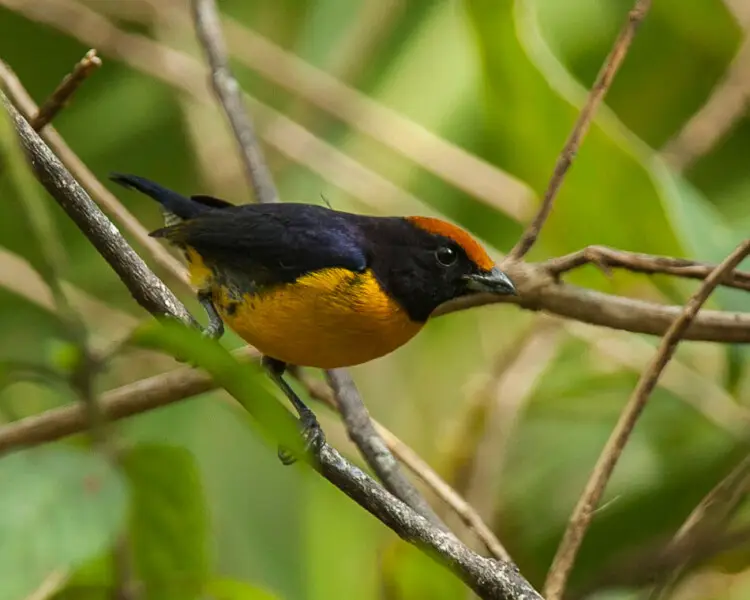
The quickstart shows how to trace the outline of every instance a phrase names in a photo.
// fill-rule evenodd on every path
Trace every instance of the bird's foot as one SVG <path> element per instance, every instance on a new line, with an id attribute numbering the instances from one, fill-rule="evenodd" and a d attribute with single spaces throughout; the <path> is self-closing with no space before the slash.
<path id="1" fill-rule="evenodd" d="M 313 413 L 309 412 L 298 420 L 302 436 L 304 440 L 304 449 L 306 453 L 317 455 L 326 442 L 325 434 L 317 419 Z M 279 445 L 278 452 L 278 456 L 281 462 L 286 466 L 294 464 L 297 460 L 291 451 Z"/>

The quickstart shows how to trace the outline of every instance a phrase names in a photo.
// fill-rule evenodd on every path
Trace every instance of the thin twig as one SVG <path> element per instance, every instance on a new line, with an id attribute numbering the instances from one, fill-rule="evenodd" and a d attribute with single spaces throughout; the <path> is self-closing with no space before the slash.
<path id="1" fill-rule="evenodd" d="M 101 59 L 97 55 L 95 49 L 91 49 L 86 54 L 76 65 L 72 73 L 68 74 L 50 96 L 42 105 L 37 113 L 29 123 L 37 131 L 43 129 L 68 103 L 79 86 L 95 71 L 102 65 Z"/>
<path id="2" fill-rule="evenodd" d="M 514 565 L 481 557 L 466 547 L 453 536 L 435 527 L 405 504 L 393 496 L 375 481 L 342 457 L 328 445 L 324 443 L 314 467 L 334 485 L 409 542 L 425 550 L 455 573 L 482 598 L 496 598 L 504 600 L 541 599 L 537 592 L 520 576 Z M 13 107 L 3 93 L 0 99 L 11 116 L 36 175 L 51 194 L 66 211 L 115 270 L 139 303 L 153 313 L 175 318 L 192 325 L 193 321 L 186 309 L 140 259 L 33 130 Z"/>
<path id="3" fill-rule="evenodd" d="M 741 244 L 707 277 L 698 290 L 690 299 L 680 315 L 672 324 L 662 340 L 656 353 L 635 388 L 599 458 L 581 497 L 575 507 L 560 545 L 553 561 L 544 589 L 547 600 L 559 600 L 562 596 L 568 577 L 590 522 L 616 464 L 662 372 L 670 360 L 685 332 L 703 304 L 727 273 L 734 269 L 750 252 L 750 239 Z"/>
<path id="4" fill-rule="evenodd" d="M 639 26 L 645 17 L 651 5 L 651 0 L 636 0 L 634 7 L 630 10 L 627 20 L 594 82 L 586 102 L 556 162 L 551 179 L 545 192 L 539 211 L 509 254 L 510 260 L 517 260 L 525 256 L 535 243 L 545 222 L 549 216 L 556 196 L 578 150 L 582 140 L 586 134 L 597 110 L 608 90 L 628 51 Z"/>
<path id="5" fill-rule="evenodd" d="M 248 173 L 256 193 L 256 199 L 262 203 L 279 201 L 261 149 L 242 101 L 240 88 L 230 72 L 217 9 L 214 0 L 192 0 L 193 15 L 197 32 L 211 68 L 215 92 L 222 107 L 230 121 Z M 437 526 L 447 530 L 442 522 L 416 488 L 402 473 L 399 465 L 371 424 L 369 415 L 351 377 L 343 370 L 327 373 L 350 437 L 355 443 L 367 462 L 387 488 L 404 502 Z"/>
<path id="6" fill-rule="evenodd" d="M 581 250 L 564 256 L 544 261 L 541 265 L 551 274 L 558 278 L 564 273 L 587 264 L 594 264 L 607 274 L 611 267 L 623 268 L 633 272 L 648 274 L 666 274 L 686 278 L 703 280 L 714 270 L 716 265 L 678 258 L 637 253 L 601 246 L 589 246 Z M 728 274 L 719 285 L 750 291 L 750 273 L 736 270 Z"/>
<path id="7" fill-rule="evenodd" d="M 214 91 L 230 123 L 246 168 L 247 176 L 257 201 L 261 203 L 279 202 L 278 194 L 268 169 L 250 117 L 245 109 L 241 90 L 229 67 L 227 54 L 215 0 L 190 0 L 197 33 L 211 68 L 211 77 Z"/>

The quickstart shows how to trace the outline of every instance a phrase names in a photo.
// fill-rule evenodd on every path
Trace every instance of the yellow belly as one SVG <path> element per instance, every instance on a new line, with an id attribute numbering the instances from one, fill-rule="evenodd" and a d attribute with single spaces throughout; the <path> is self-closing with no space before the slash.
<path id="1" fill-rule="evenodd" d="M 304 276 L 292 284 L 285 284 L 259 294 L 245 294 L 241 300 L 232 296 L 227 289 L 213 288 L 213 295 L 217 310 L 227 326 L 264 354 L 290 364 L 328 369 L 360 364 L 388 354 L 411 339 L 421 328 L 422 324 L 411 321 L 405 311 L 383 291 L 371 272 L 354 273 L 345 269 L 332 268 Z"/>

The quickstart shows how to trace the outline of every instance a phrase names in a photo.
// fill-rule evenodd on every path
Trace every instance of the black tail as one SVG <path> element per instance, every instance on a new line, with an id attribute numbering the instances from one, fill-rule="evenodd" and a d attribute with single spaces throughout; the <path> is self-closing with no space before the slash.
<path id="1" fill-rule="evenodd" d="M 109 178 L 113 181 L 128 188 L 134 189 L 152 198 L 161 204 L 164 209 L 182 219 L 191 219 L 212 209 L 205 204 L 193 200 L 147 179 L 134 175 L 112 173 Z"/>

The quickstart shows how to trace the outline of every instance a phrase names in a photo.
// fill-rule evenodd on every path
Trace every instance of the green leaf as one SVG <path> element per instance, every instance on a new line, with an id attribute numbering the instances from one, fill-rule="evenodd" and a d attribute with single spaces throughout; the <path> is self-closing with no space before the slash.
<path id="1" fill-rule="evenodd" d="M 30 449 L 8 455 L 0 459 L 0 584 L 0 600 L 21 600 L 32 591 L 54 570 L 74 568 L 110 546 L 124 525 L 128 495 L 125 481 L 102 457 L 94 453 L 55 446 Z"/>
<path id="2" fill-rule="evenodd" d="M 227 579 L 215 579 L 206 586 L 206 593 L 214 600 L 274 600 L 278 597 L 265 590 L 249 584 L 245 582 Z"/>
<path id="3" fill-rule="evenodd" d="M 174 357 L 178 357 L 204 369 L 244 407 L 261 426 L 259 432 L 271 443 L 281 443 L 299 457 L 304 455 L 303 443 L 294 418 L 275 398 L 276 389 L 258 364 L 240 362 L 215 340 L 208 339 L 197 330 L 170 319 L 166 319 L 146 323 L 136 330 L 131 338 L 131 343 L 141 347 L 164 352 Z"/>
<path id="4" fill-rule="evenodd" d="M 137 579 L 143 582 L 147 596 L 156 600 L 182 599 L 196 596 L 208 578 L 209 564 L 207 553 L 207 517 L 201 482 L 193 457 L 186 449 L 152 444 L 142 444 L 129 451 L 121 461 L 131 483 L 132 499 L 129 535 Z"/>

